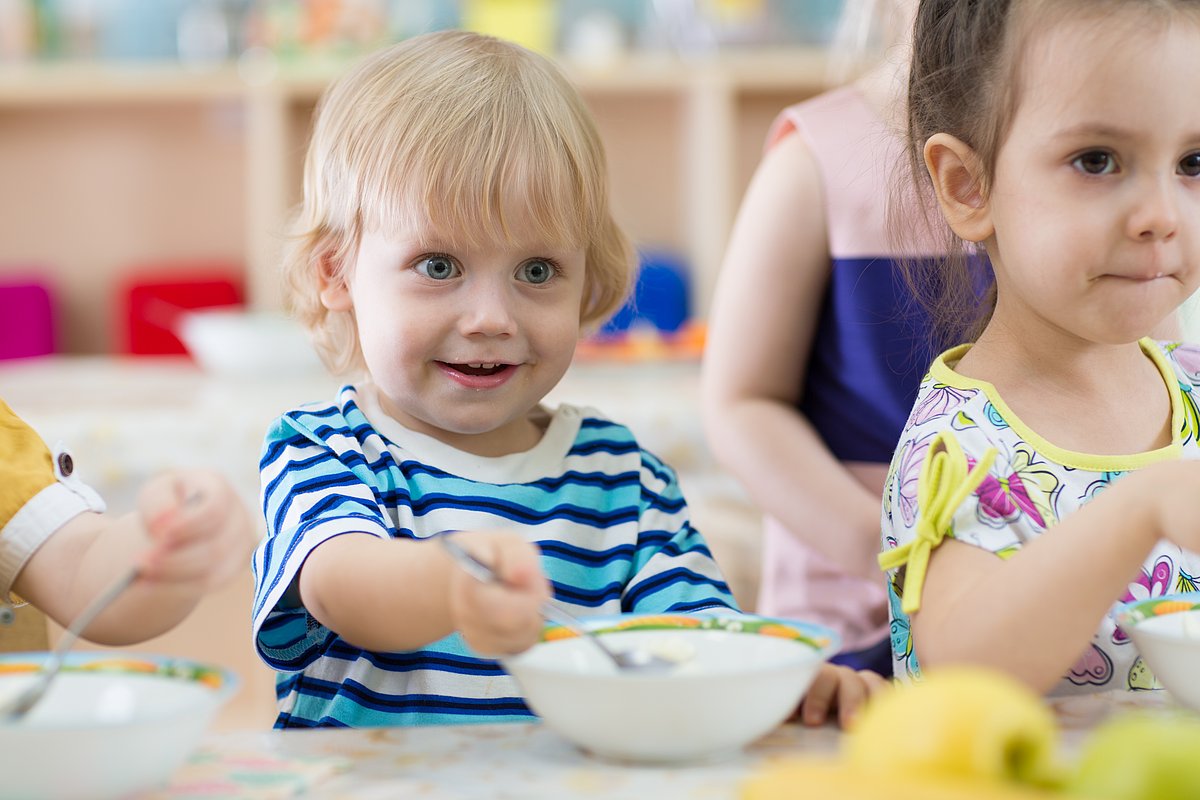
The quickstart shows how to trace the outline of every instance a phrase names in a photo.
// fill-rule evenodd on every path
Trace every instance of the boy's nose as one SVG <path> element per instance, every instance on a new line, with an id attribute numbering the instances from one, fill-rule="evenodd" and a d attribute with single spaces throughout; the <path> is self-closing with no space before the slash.
<path id="1" fill-rule="evenodd" d="M 1168 177 L 1148 177 L 1138 186 L 1135 204 L 1128 221 L 1128 232 L 1131 237 L 1143 241 L 1164 241 L 1173 238 L 1177 231 L 1180 223 L 1179 213 L 1174 176 Z"/>
<path id="2" fill-rule="evenodd" d="M 507 337 L 516 334 L 516 319 L 511 306 L 511 300 L 503 288 L 481 282 L 463 294 L 459 317 L 459 331 L 465 336 Z"/>

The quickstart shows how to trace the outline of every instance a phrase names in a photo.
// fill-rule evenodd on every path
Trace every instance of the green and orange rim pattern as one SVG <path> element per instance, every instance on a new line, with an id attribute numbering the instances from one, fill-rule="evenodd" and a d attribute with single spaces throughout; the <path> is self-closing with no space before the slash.
<path id="1" fill-rule="evenodd" d="M 589 629 L 598 634 L 604 634 L 625 631 L 664 630 L 713 630 L 744 634 L 770 636 L 796 641 L 818 651 L 827 650 L 832 644 L 831 638 L 806 629 L 803 625 L 772 618 L 749 616 L 697 616 L 681 614 L 662 614 L 658 615 L 634 615 L 627 619 L 609 618 Z M 554 641 L 572 638 L 577 635 L 566 628 L 550 623 L 543 631 L 542 641 Z"/>
<path id="2" fill-rule="evenodd" d="M 1116 615 L 1118 624 L 1123 627 L 1128 627 L 1148 619 L 1169 614 L 1200 610 L 1200 592 L 1187 592 L 1142 600 L 1125 604 L 1120 607 Z"/>
<path id="3" fill-rule="evenodd" d="M 65 663 L 61 672 L 134 674 L 152 675 L 196 682 L 215 690 L 226 686 L 226 675 L 220 669 L 184 660 L 164 660 L 158 661 L 135 658 L 93 658 L 77 663 Z M 0 676 L 18 674 L 35 673 L 42 669 L 44 660 L 2 660 L 0 664 Z"/>

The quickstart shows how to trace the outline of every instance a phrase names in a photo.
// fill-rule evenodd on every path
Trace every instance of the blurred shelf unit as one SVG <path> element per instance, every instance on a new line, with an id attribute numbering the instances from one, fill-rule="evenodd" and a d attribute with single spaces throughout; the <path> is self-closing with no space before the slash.
<path id="1" fill-rule="evenodd" d="M 83 354 L 112 350 L 112 289 L 131 268 L 219 257 L 244 265 L 246 295 L 253 306 L 272 309 L 282 302 L 275 269 L 285 220 L 300 195 L 301 166 L 313 109 L 323 88 L 346 67 L 346 63 L 280 64 L 255 77 L 233 65 L 198 72 L 172 65 L 61 62 L 0 66 L 0 209 L 0 276 L 17 268 L 41 270 L 59 290 L 64 350 Z M 594 112 L 608 149 L 616 213 L 638 244 L 678 252 L 693 269 L 693 309 L 703 318 L 737 205 L 758 160 L 767 127 L 780 108 L 827 88 L 825 53 L 818 49 L 728 51 L 692 61 L 665 54 L 636 56 L 602 67 L 566 66 Z"/>

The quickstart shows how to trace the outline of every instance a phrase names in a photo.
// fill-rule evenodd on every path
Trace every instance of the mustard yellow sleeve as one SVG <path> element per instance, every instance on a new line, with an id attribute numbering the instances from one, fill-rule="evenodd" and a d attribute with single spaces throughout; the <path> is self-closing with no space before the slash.
<path id="1" fill-rule="evenodd" d="M 8 405 L 0 401 L 0 509 L 0 529 L 4 528 L 16 513 L 37 494 L 55 482 L 56 478 L 50 450 L 39 436 L 14 413 Z"/>
<path id="2" fill-rule="evenodd" d="M 0 601 L 7 599 L 13 583 L 29 558 L 50 536 L 67 522 L 84 512 L 102 512 L 105 508 L 102 499 L 74 474 L 74 465 L 68 453 L 52 451 L 35 431 L 20 419 L 5 402 L 0 401 Z"/>

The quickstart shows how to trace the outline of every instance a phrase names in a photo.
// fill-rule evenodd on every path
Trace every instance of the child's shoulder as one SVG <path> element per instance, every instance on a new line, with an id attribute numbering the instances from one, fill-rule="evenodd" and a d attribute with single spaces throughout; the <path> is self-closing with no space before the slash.
<path id="1" fill-rule="evenodd" d="M 1160 341 L 1156 343 L 1175 372 L 1177 377 L 1185 389 L 1200 388 L 1200 343 L 1181 341 Z"/>
<path id="2" fill-rule="evenodd" d="M 606 446 L 624 451 L 630 448 L 640 448 L 637 438 L 629 427 L 612 419 L 595 408 L 564 403 L 553 410 L 553 416 L 577 425 L 576 446 Z"/>
<path id="3" fill-rule="evenodd" d="M 578 417 L 579 425 L 575 446 L 577 452 L 593 452 L 601 450 L 613 455 L 638 455 L 641 460 L 642 469 L 665 479 L 673 478 L 674 472 L 669 465 L 644 446 L 630 427 L 614 420 L 594 408 L 562 404 L 555 410 L 555 414 Z"/>
<path id="4" fill-rule="evenodd" d="M 271 427 L 272 432 L 291 431 L 323 439 L 340 431 L 351 430 L 366 420 L 360 410 L 357 390 L 351 384 L 340 388 L 332 400 L 307 402 L 283 411 L 274 421 Z"/>
<path id="5" fill-rule="evenodd" d="M 912 410 L 905 426 L 906 430 L 916 428 L 937 428 L 961 424 L 968 419 L 993 416 L 989 408 L 994 405 L 990 385 L 982 381 L 973 380 L 958 373 L 950 366 L 962 355 L 959 348 L 943 354 L 936 359 L 920 382 Z"/>

